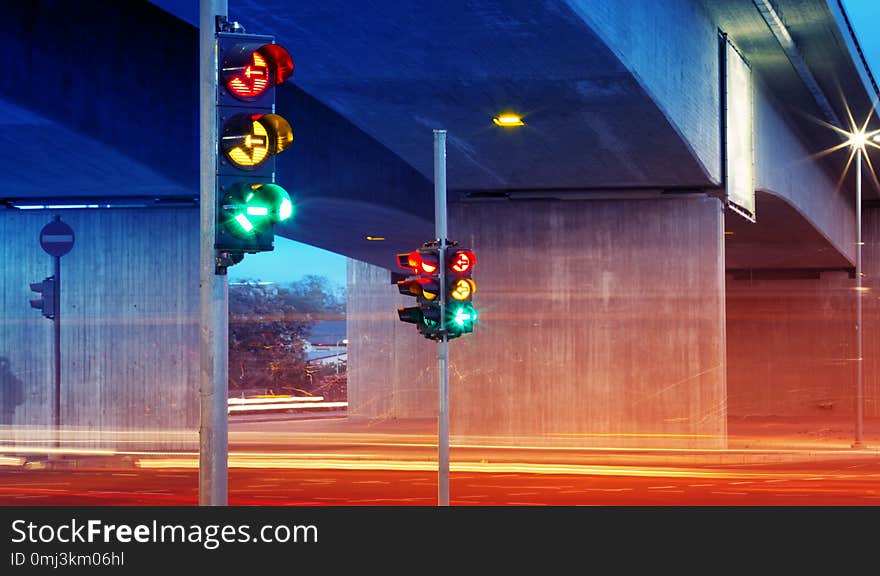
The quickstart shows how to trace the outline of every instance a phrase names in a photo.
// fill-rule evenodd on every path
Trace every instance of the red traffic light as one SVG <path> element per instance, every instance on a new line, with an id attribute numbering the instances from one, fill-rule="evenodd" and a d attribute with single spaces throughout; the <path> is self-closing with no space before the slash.
<path id="1" fill-rule="evenodd" d="M 439 259 L 437 253 L 425 253 L 418 251 L 414 251 L 409 253 L 397 254 L 398 265 L 402 268 L 412 269 L 416 273 L 422 273 L 431 275 L 436 273 L 439 267 Z"/>
<path id="2" fill-rule="evenodd" d="M 450 270 L 458 274 L 463 274 L 469 272 L 473 267 L 476 261 L 474 253 L 469 250 L 454 250 L 449 253 L 448 264 Z"/>
<path id="3" fill-rule="evenodd" d="M 419 264 L 420 258 L 418 258 L 418 252 L 412 252 L 408 253 L 403 253 L 397 254 L 397 261 L 399 267 L 407 269 L 411 269 L 417 271 Z"/>
<path id="4" fill-rule="evenodd" d="M 229 93 L 241 100 L 254 100 L 263 94 L 268 88 L 283 83 L 293 74 L 293 60 L 286 49 L 276 44 L 242 44 L 236 46 L 226 54 L 226 58 L 222 65 L 222 71 L 223 81 Z"/>

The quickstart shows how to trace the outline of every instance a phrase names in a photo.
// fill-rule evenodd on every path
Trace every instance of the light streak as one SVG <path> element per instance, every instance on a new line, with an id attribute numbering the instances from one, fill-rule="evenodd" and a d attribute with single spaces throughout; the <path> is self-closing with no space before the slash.
<path id="1" fill-rule="evenodd" d="M 283 410 L 303 409 L 326 408 L 344 408 L 348 406 L 348 402 L 317 402 L 295 403 L 280 403 L 247 405 L 230 405 L 228 408 L 228 413 L 236 413 L 256 411 Z"/>
<path id="2" fill-rule="evenodd" d="M 680 478 L 751 478 L 756 479 L 777 478 L 781 475 L 789 479 L 813 479 L 814 474 L 805 473 L 753 472 L 738 470 L 710 470 L 690 468 L 613 466 L 596 465 L 501 462 L 459 462 L 450 462 L 450 471 L 457 472 L 530 474 L 553 475 L 571 475 Z M 278 455 L 235 453 L 229 455 L 229 467 L 240 469 L 273 469 L 393 471 L 412 471 L 437 472 L 437 462 L 429 460 L 367 460 L 357 456 L 353 458 L 343 458 L 338 455 L 332 458 L 301 458 Z M 198 469 L 198 457 L 194 455 L 186 458 L 157 458 L 139 459 L 135 463 L 139 468 L 150 469 L 183 468 Z M 880 474 L 836 474 L 828 476 L 841 479 L 851 478 L 864 480 L 870 477 L 880 477 Z"/>
<path id="3" fill-rule="evenodd" d="M 258 396 L 247 398 L 228 398 L 228 404 L 231 405 L 270 404 L 274 403 L 297 402 L 319 402 L 324 400 L 324 396 Z"/>
<path id="4" fill-rule="evenodd" d="M 25 462 L 25 458 L 6 456 L 0 455 L 0 466 L 22 466 Z"/>

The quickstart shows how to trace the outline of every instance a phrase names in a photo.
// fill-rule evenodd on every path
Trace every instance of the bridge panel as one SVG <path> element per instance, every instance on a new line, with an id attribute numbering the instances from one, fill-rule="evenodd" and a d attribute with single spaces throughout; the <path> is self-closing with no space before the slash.
<path id="1" fill-rule="evenodd" d="M 572 9 L 601 37 L 662 111 L 699 161 L 709 181 L 716 185 L 721 181 L 720 126 L 719 106 L 720 100 L 720 84 L 718 50 L 718 30 L 709 17 L 702 3 L 695 0 L 670 0 L 659 3 L 654 0 L 635 0 L 624 2 L 613 2 L 598 0 L 566 0 Z"/>

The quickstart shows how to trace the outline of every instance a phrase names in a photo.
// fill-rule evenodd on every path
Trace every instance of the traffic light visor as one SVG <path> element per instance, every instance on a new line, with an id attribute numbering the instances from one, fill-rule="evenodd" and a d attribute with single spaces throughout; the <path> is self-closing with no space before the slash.
<path id="1" fill-rule="evenodd" d="M 412 253 L 400 253 L 396 255 L 398 266 L 401 268 L 411 268 L 415 269 L 419 265 L 410 261 L 410 257 Z"/>
<path id="2" fill-rule="evenodd" d="M 398 308 L 397 310 L 400 321 L 418 324 L 424 321 L 422 310 L 418 307 L 410 307 L 408 308 Z"/>
<path id="3" fill-rule="evenodd" d="M 267 214 L 274 222 L 282 222 L 292 217 L 294 212 L 294 206 L 289 194 L 285 189 L 278 185 L 270 183 L 262 183 L 258 184 L 250 185 L 254 193 L 254 198 L 269 210 Z"/>
<path id="4" fill-rule="evenodd" d="M 293 72 L 294 66 L 291 55 L 286 49 L 279 45 L 275 44 L 266 44 L 257 51 L 266 59 L 273 85 L 281 84 L 291 77 Z"/>

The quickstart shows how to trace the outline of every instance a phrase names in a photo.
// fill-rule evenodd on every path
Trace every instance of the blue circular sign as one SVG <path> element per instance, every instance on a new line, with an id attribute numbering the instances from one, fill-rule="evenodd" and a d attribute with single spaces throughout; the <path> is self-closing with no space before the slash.
<path id="1" fill-rule="evenodd" d="M 60 220 L 60 217 L 56 217 L 56 219 L 44 226 L 40 233 L 40 244 L 44 251 L 50 255 L 56 257 L 60 257 L 67 254 L 72 248 L 74 244 L 75 238 L 73 230 L 65 223 Z"/>

